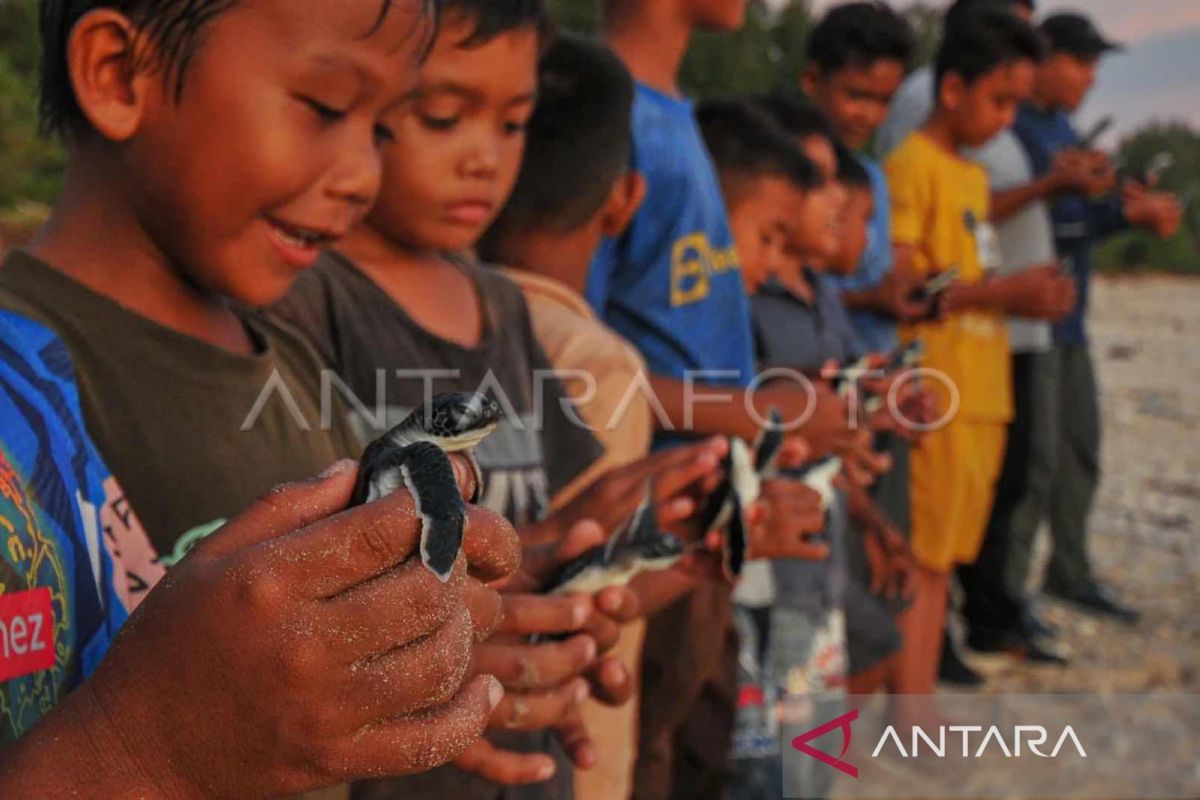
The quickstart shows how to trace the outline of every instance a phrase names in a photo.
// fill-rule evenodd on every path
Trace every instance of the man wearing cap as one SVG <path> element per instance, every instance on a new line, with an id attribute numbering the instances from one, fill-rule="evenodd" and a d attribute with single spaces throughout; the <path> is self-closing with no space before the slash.
<path id="1" fill-rule="evenodd" d="M 1124 228 L 1136 226 L 1165 237 L 1173 235 L 1179 228 L 1180 208 L 1176 197 L 1131 182 L 1114 193 L 1117 181 L 1111 162 L 1102 153 L 1088 152 L 1095 178 L 1091 193 L 1057 197 L 1051 204 L 1055 252 L 1077 283 L 1078 303 L 1075 312 L 1055 327 L 1053 357 L 1042 385 L 1042 406 L 1057 410 L 1039 434 L 1053 442 L 1053 466 L 1045 511 L 1051 522 L 1053 549 L 1043 590 L 1084 610 L 1134 623 L 1139 613 L 1117 602 L 1094 578 L 1088 557 L 1086 539 L 1088 519 L 1099 480 L 1100 426 L 1097 389 L 1086 329 L 1093 252 L 1096 243 Z M 1050 16 L 1040 25 L 1052 53 L 1038 68 L 1032 100 L 1021 108 L 1014 129 L 1029 157 L 1035 176 L 1048 175 L 1063 152 L 1078 150 L 1081 144 L 1069 118 L 1082 104 L 1093 84 L 1101 57 L 1122 47 L 1107 40 L 1085 16 L 1067 13 Z M 1034 533 L 1043 515 L 1037 513 L 1021 532 L 1010 533 L 1004 568 L 1018 591 L 1029 573 Z"/>

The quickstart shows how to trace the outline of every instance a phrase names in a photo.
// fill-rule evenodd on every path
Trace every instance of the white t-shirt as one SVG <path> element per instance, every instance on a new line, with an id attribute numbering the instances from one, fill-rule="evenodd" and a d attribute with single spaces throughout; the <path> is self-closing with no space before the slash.
<path id="1" fill-rule="evenodd" d="M 1040 200 L 1027 205 L 1018 213 L 996 226 L 1002 260 L 1000 274 L 1010 275 L 1055 261 L 1056 257 L 1052 222 L 1049 207 Z M 992 192 L 1008 191 L 1028 184 L 1035 178 L 1031 162 L 1020 141 L 1012 131 L 1004 131 L 981 149 L 967 154 L 987 169 Z M 1048 322 L 1013 317 L 1010 321 L 1011 346 L 1014 353 L 1045 352 L 1052 348 L 1052 330 Z"/>

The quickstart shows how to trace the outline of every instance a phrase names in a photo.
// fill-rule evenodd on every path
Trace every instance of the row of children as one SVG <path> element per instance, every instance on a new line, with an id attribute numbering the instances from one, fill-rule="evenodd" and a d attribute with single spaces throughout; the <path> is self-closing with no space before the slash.
<path id="1" fill-rule="evenodd" d="M 1075 305 L 1074 283 L 1048 267 L 995 278 L 987 176 L 959 154 L 1006 129 L 1047 62 L 1035 31 L 996 2 L 949 23 L 929 94 L 935 110 L 881 169 L 863 156 L 904 76 L 914 45 L 905 23 L 881 3 L 852 3 L 832 10 L 813 33 L 803 101 L 784 94 L 691 107 L 675 79 L 693 30 L 740 27 L 745 2 L 730 0 L 609 0 L 605 45 L 550 34 L 547 10 L 538 0 L 314 3 L 159 0 L 129 7 L 43 2 L 43 113 L 71 148 L 66 188 L 45 231 L 2 267 L 5 494 L 19 518 L 3 591 L 46 606 L 53 662 L 13 673 L 5 688 L 10 746 L 0 784 L 15 795 L 276 796 L 354 780 L 353 797 L 614 797 L 781 796 L 774 709 L 802 699 L 836 702 L 843 690 L 933 691 L 951 567 L 974 562 L 987 523 L 1013 406 L 1004 316 L 1060 319 Z M 484 485 L 458 460 L 465 496 L 479 489 L 457 578 L 442 586 L 411 562 L 420 514 L 409 493 L 345 513 L 361 447 L 435 392 L 489 390 L 505 409 L 503 425 L 477 449 Z M 536 592 L 555 567 L 595 545 L 632 513 L 650 479 L 663 527 L 704 544 L 673 569 L 586 597 L 549 597 Z M 721 484 L 731 436 L 754 442 L 770 409 L 800 420 L 748 517 L 751 561 L 734 590 L 702 521 L 705 499 Z M 854 425 L 849 404 L 819 373 L 919 338 L 958 398 L 897 379 L 862 383 L 895 403 Z M 843 468 L 842 491 L 826 497 L 804 485 L 806 464 L 834 454 Z M 1004 208 L 1081 190 L 1058 160 L 1054 175 Z M 1131 221 L 1167 218 L 1170 205 L 1143 193 L 1125 198 Z M 911 431 L 955 405 L 956 416 L 910 451 Z M 960 279 L 936 299 L 919 291 L 931 274 L 954 269 Z M 769 367 L 804 379 L 763 383 L 755 374 Z M 980 566 L 985 582 L 1017 569 L 1005 562 Z M 787 778 L 809 797 L 824 787 L 803 774 Z"/>

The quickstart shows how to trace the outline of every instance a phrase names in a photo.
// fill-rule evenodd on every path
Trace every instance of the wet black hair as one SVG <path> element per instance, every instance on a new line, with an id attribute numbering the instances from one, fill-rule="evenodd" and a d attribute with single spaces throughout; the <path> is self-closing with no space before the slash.
<path id="1" fill-rule="evenodd" d="M 969 86 L 1004 64 L 1024 59 L 1039 61 L 1045 56 L 1045 45 L 1043 37 L 1031 24 L 1008 11 L 998 9 L 994 5 L 981 8 L 962 18 L 948 28 L 936 61 L 935 93 L 939 91 L 945 77 L 951 73 L 960 75 Z"/>
<path id="2" fill-rule="evenodd" d="M 634 81 L 622 61 L 602 42 L 574 35 L 560 35 L 551 42 L 539 66 L 539 100 L 527 127 L 525 157 L 511 198 L 478 247 L 483 258 L 511 232 L 526 230 L 573 231 L 590 221 L 603 209 L 617 181 L 629 170 L 632 148 L 632 116 Z"/>
<path id="3" fill-rule="evenodd" d="M 40 30 L 42 46 L 40 81 L 39 115 L 43 132 L 65 136 L 86 128 L 87 124 L 71 83 L 67 52 L 71 32 L 82 17 L 96 9 L 111 8 L 128 16 L 147 43 L 151 44 L 158 59 L 164 83 L 177 99 L 181 96 L 189 67 L 199 46 L 205 27 L 238 4 L 242 0 L 40 0 Z M 380 0 L 380 14 L 368 35 L 376 31 L 398 0 Z M 435 20 L 440 0 L 419 0 L 424 13 Z"/>
<path id="4" fill-rule="evenodd" d="M 753 101 L 742 99 L 708 101 L 697 108 L 697 119 L 706 144 L 724 184 L 732 180 L 779 177 L 789 181 L 799 189 L 806 191 L 819 187 L 823 182 L 817 167 L 807 158 L 789 132 Z"/>
<path id="5" fill-rule="evenodd" d="M 831 9 L 812 30 L 808 42 L 808 59 L 825 73 L 833 72 L 848 67 L 865 67 L 881 60 L 897 61 L 907 67 L 916 48 L 916 36 L 906 19 L 880 0 L 843 4 Z"/>
<path id="6" fill-rule="evenodd" d="M 755 98 L 755 105 L 766 113 L 795 140 L 805 139 L 815 135 L 821 136 L 833 142 L 837 141 L 831 122 L 825 112 L 807 98 L 792 91 L 780 90 Z"/>
<path id="7" fill-rule="evenodd" d="M 872 186 L 870 175 L 866 168 L 854 152 L 838 142 L 835 146 L 837 157 L 837 178 L 839 182 L 848 188 L 871 190 Z"/>
<path id="8" fill-rule="evenodd" d="M 543 41 L 548 41 L 553 32 L 552 18 L 546 0 L 436 0 L 443 18 L 464 17 L 474 22 L 473 32 L 459 45 L 468 48 L 485 45 L 500 35 L 513 31 L 531 29 L 536 30 Z"/>

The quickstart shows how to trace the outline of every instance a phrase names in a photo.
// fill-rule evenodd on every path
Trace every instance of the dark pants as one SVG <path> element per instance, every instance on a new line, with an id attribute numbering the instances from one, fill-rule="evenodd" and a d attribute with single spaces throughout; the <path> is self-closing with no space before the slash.
<path id="1" fill-rule="evenodd" d="M 732 623 L 730 589 L 710 580 L 648 620 L 642 663 L 638 755 L 634 773 L 633 800 L 663 800 L 674 799 L 719 800 L 728 796 L 731 777 L 730 752 L 736 706 L 736 673 L 737 639 Z"/>
<path id="2" fill-rule="evenodd" d="M 981 634 L 1001 634 L 1013 627 L 1017 621 L 1018 604 L 1024 597 L 1035 536 L 1049 510 L 1057 458 L 1059 421 L 1059 355 L 1055 351 L 1044 353 L 1024 353 L 1013 356 L 1014 419 L 1009 427 L 1004 461 L 985 538 L 976 563 L 959 568 L 959 577 L 965 596 L 963 614 L 972 630 Z"/>
<path id="3" fill-rule="evenodd" d="M 1050 499 L 1050 519 L 1053 549 L 1046 575 L 1045 589 L 1061 594 L 1075 594 L 1093 580 L 1087 547 L 1087 535 L 1089 519 L 1100 478 L 1101 429 L 1098 390 L 1091 353 L 1086 345 L 1059 347 L 1059 408 L 1058 455 Z M 1026 573 L 1030 561 L 1026 558 Z"/>
<path id="4" fill-rule="evenodd" d="M 1018 604 L 1025 599 L 1036 533 L 1045 517 L 1050 516 L 1053 551 L 1046 579 L 1047 587 L 1058 592 L 1075 592 L 1092 579 L 1086 543 L 1089 513 L 1099 479 L 1100 426 L 1096 384 L 1090 355 L 1086 347 L 1064 346 L 1043 354 L 1020 354 L 1013 356 L 1014 420 L 1010 427 L 1005 459 L 987 532 L 977 562 L 958 570 L 965 595 L 964 615 L 972 629 L 984 633 L 1003 633 L 1016 622 Z"/>

